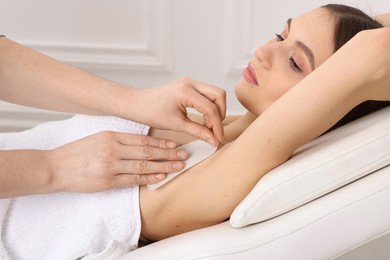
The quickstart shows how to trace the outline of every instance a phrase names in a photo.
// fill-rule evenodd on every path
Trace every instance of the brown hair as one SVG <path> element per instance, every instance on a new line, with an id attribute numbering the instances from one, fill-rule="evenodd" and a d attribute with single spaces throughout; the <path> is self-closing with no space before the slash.
<path id="1" fill-rule="evenodd" d="M 334 50 L 335 52 L 358 33 L 363 30 L 381 28 L 383 25 L 357 8 L 339 4 L 328 4 L 321 7 L 327 9 L 333 18 L 335 23 L 334 40 Z M 369 100 L 362 103 L 357 106 L 348 113 L 338 122 L 331 128 L 327 131 L 330 131 L 356 119 L 390 105 L 390 101 L 373 101 Z"/>

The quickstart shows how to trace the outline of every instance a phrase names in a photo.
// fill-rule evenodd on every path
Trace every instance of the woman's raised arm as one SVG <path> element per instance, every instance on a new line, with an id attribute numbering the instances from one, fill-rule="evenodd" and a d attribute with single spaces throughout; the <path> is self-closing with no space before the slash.
<path id="1" fill-rule="evenodd" d="M 327 61 L 273 104 L 233 143 L 202 163 L 187 171 L 159 189 L 152 191 L 141 189 L 141 209 L 143 221 L 142 235 L 148 238 L 154 240 L 219 223 L 227 219 L 235 208 L 262 176 L 288 159 L 297 148 L 323 133 L 355 106 L 367 99 L 390 100 L 390 28 L 361 32 L 337 52 Z"/>

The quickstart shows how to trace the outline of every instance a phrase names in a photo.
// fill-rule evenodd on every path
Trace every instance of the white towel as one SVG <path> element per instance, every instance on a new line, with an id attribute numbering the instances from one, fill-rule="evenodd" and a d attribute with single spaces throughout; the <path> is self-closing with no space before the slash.
<path id="1" fill-rule="evenodd" d="M 79 194 L 63 193 L 20 197 L 11 200 L 7 199 L 0 200 L 0 214 L 1 236 L 0 255 L 1 259 L 74 259 L 88 256 L 92 259 L 111 252 L 116 254 L 130 251 L 137 247 L 141 226 L 139 204 L 139 189 L 137 185 L 136 187 L 121 189 L 105 192 L 89 194 Z M 43 124 L 33 129 L 18 133 L 0 134 L 0 149 L 51 149 L 95 133 L 107 130 L 139 134 L 147 134 L 150 127 L 114 117 L 84 116 L 76 116 L 71 119 Z"/>
<path id="2" fill-rule="evenodd" d="M 1 227 L 7 224 L 2 224 L 5 222 L 6 216 L 8 209 L 9 204 L 11 200 L 9 199 L 2 199 L 4 200 L 0 200 L 0 227 Z M 11 258 L 8 253 L 2 242 L 1 241 L 0 246 L 0 259 L 3 260 L 11 260 Z M 3 231 L 1 228 L 1 236 L 3 236 Z M 0 240 L 2 241 L 2 239 Z"/>
<path id="3" fill-rule="evenodd" d="M 125 254 L 129 252 L 129 249 L 127 245 L 121 242 L 112 239 L 104 251 L 100 253 L 96 254 L 90 255 L 82 259 L 83 260 L 114 260 Z"/>
<path id="4" fill-rule="evenodd" d="M 136 123 L 132 121 L 122 119 L 110 116 L 95 116 L 77 115 L 69 119 L 58 121 L 48 122 L 31 129 L 25 131 L 13 133 L 4 133 L 0 134 L 0 150 L 25 149 L 40 149 L 44 150 L 56 148 L 65 144 L 102 131 L 112 131 L 128 133 L 141 134 L 146 135 L 149 130 L 149 126 Z"/>

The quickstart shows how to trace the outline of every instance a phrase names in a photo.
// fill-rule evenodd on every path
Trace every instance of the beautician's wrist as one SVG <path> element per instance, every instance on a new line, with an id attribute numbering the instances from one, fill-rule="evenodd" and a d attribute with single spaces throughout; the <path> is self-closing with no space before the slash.
<path id="1" fill-rule="evenodd" d="M 29 168 L 25 168 L 24 170 L 27 175 L 21 180 L 23 182 L 20 187 L 25 187 L 20 192 L 16 192 L 13 196 L 19 196 L 39 194 L 46 194 L 60 191 L 55 187 L 53 180 L 52 168 L 52 164 L 48 155 L 49 151 L 43 150 L 26 150 L 23 157 L 28 164 L 27 164 Z"/>
<path id="2" fill-rule="evenodd" d="M 60 178 L 61 167 L 57 158 L 54 154 L 57 150 L 46 150 L 41 152 L 43 152 L 43 158 L 44 164 L 46 167 L 46 169 L 43 174 L 45 177 L 43 185 L 44 187 L 44 192 L 42 193 L 49 193 L 66 192 L 66 186 L 63 182 L 62 184 L 62 178 Z"/>
<path id="3" fill-rule="evenodd" d="M 122 85 L 122 89 L 123 91 L 121 94 L 120 98 L 120 102 L 119 113 L 121 113 L 121 117 L 130 120 L 137 121 L 136 119 L 139 114 L 142 114 L 142 110 L 140 106 L 138 105 L 139 101 L 139 95 L 141 90 L 138 89 L 127 85 Z"/>
<path id="4" fill-rule="evenodd" d="M 111 115 L 129 120 L 135 120 L 135 114 L 141 110 L 137 108 L 136 104 L 138 99 L 137 98 L 138 90 L 135 88 L 128 85 L 121 84 L 117 83 L 112 89 L 109 95 L 110 99 L 106 107 L 102 113 L 107 115 Z"/>

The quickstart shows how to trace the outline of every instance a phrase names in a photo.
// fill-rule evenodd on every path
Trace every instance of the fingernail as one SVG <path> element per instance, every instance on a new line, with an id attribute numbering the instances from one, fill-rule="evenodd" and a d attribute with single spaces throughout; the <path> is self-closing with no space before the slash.
<path id="1" fill-rule="evenodd" d="M 217 146 L 217 144 L 214 140 L 210 139 L 207 139 L 207 143 L 208 143 L 213 146 L 215 146 L 213 147 Z"/>
<path id="2" fill-rule="evenodd" d="M 184 151 L 181 150 L 177 152 L 178 157 L 183 158 L 181 159 L 186 159 L 187 157 L 187 153 Z"/>
<path id="3" fill-rule="evenodd" d="M 160 180 L 161 180 L 165 179 L 166 175 L 163 173 L 158 173 L 160 174 L 156 174 L 155 177 Z"/>
<path id="4" fill-rule="evenodd" d="M 173 163 L 173 168 L 177 170 L 181 170 L 184 166 L 184 164 L 180 162 L 177 162 Z"/>
<path id="5" fill-rule="evenodd" d="M 176 148 L 177 144 L 171 141 L 168 141 L 167 144 L 168 148 Z"/>
<path id="6" fill-rule="evenodd" d="M 204 119 L 203 125 L 206 126 L 207 126 L 208 122 L 208 118 L 205 114 Z"/>

